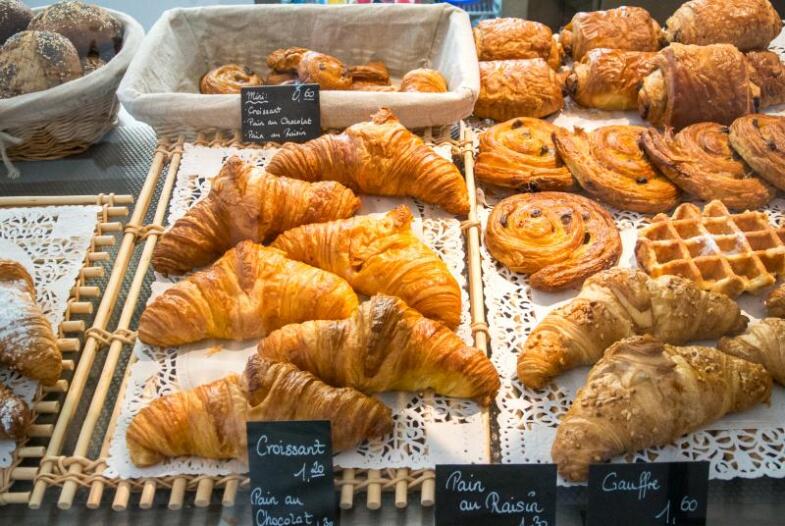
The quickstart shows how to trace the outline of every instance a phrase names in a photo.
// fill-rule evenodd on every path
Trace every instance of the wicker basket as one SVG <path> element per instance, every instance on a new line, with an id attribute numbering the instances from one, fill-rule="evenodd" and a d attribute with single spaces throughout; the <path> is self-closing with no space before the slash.
<path id="1" fill-rule="evenodd" d="M 107 10 L 124 24 L 124 39 L 122 49 L 107 65 L 85 76 L 44 91 L 31 93 L 7 99 L 0 99 L 0 152 L 4 147 L 11 160 L 56 159 L 82 152 L 102 137 L 115 125 L 119 105 L 115 93 L 132 57 L 138 49 L 144 36 L 144 32 L 140 24 L 130 16 L 113 10 Z"/>

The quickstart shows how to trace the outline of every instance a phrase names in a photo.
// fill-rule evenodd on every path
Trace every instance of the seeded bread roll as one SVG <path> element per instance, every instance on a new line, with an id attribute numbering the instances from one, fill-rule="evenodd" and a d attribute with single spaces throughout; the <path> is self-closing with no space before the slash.
<path id="1" fill-rule="evenodd" d="M 0 49 L 0 98 L 8 98 L 28 93 L 47 89 L 82 76 L 82 69 L 77 51 L 68 39 L 58 33 L 34 31 L 23 31 L 10 38 Z"/>
<path id="2" fill-rule="evenodd" d="M 9 38 L 15 34 L 26 29 L 33 15 L 32 10 L 28 7 L 18 0 L 0 0 L 0 47 Z"/>
<path id="3" fill-rule="evenodd" d="M 119 51 L 122 45 L 123 29 L 121 23 L 106 10 L 98 6 L 78 1 L 67 0 L 55 3 L 35 15 L 29 26 L 29 30 L 44 31 L 53 31 L 66 37 L 73 43 L 81 57 L 86 57 L 90 52 L 96 53 L 103 59 L 108 61 Z"/>

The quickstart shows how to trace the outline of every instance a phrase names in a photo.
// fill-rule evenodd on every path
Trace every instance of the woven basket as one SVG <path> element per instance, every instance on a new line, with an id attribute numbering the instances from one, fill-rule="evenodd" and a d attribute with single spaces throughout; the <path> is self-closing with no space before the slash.
<path id="1" fill-rule="evenodd" d="M 0 149 L 4 148 L 11 160 L 28 160 L 57 159 L 82 152 L 106 134 L 116 124 L 119 105 L 115 93 L 132 57 L 138 49 L 144 36 L 144 31 L 138 22 L 127 14 L 108 9 L 124 26 L 123 48 L 108 64 L 85 76 L 50 89 L 0 100 Z"/>

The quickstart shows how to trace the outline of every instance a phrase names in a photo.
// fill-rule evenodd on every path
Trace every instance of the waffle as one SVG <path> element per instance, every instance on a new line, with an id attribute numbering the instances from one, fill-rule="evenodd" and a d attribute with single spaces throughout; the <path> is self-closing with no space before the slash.
<path id="1" fill-rule="evenodd" d="M 773 226 L 765 213 L 749 211 L 732 215 L 720 201 L 715 200 L 707 204 L 702 211 L 694 204 L 686 203 L 677 207 L 672 216 L 659 214 L 653 218 L 651 224 L 639 230 L 635 256 L 640 266 L 652 277 L 664 275 L 678 275 L 692 280 L 702 289 L 726 294 L 733 298 L 744 292 L 755 292 L 775 283 L 777 276 L 785 274 L 785 229 Z"/>

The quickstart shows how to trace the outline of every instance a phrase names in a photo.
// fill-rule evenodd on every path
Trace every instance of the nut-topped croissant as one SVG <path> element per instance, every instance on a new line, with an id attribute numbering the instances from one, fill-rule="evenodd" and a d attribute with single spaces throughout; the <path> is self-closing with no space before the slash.
<path id="1" fill-rule="evenodd" d="M 217 177 L 213 181 L 207 197 L 197 203 L 167 231 L 161 236 L 154 250 L 152 264 L 157 271 L 168 274 L 179 274 L 211 263 L 240 241 L 247 240 L 263 242 L 286 230 L 304 224 L 345 218 L 355 214 L 361 202 L 348 188 L 331 181 L 309 183 L 294 179 L 273 176 L 233 156 L 226 161 Z"/>
<path id="2" fill-rule="evenodd" d="M 718 346 L 720 350 L 751 362 L 762 364 L 778 383 L 785 386 L 785 320 L 778 318 L 764 318 L 766 319 L 751 322 L 744 333 L 735 337 L 727 337 L 720 339 Z"/>
<path id="3" fill-rule="evenodd" d="M 358 299 L 348 283 L 338 276 L 287 258 L 278 250 L 264 247 L 250 241 L 243 241 L 209 267 L 195 272 L 169 288 L 147 306 L 140 319 L 138 332 L 140 340 L 151 345 L 174 346 L 210 338 L 220 338 L 238 340 L 260 337 L 286 324 L 313 319 L 339 319 L 347 317 L 357 308 Z"/>
<path id="4" fill-rule="evenodd" d="M 259 343 L 258 352 L 264 358 L 292 363 L 299 368 L 310 372 L 328 384 L 336 386 L 349 386 L 369 394 L 386 391 L 418 391 L 430 388 L 442 395 L 474 399 L 483 405 L 488 405 L 494 397 L 500 386 L 499 376 L 489 359 L 479 350 L 469 347 L 458 336 L 441 324 L 424 317 L 399 299 L 391 296 L 377 295 L 365 302 L 348 320 L 316 321 L 288 325 L 270 334 Z"/>
<path id="5" fill-rule="evenodd" d="M 459 325 L 461 313 L 461 289 L 445 263 L 415 235 L 411 228 L 412 214 L 406 206 L 400 206 L 381 217 L 364 216 L 324 223 L 306 225 L 288 231 L 280 235 L 271 246 L 283 251 L 288 257 L 339 275 L 360 293 L 370 296 L 379 293 L 397 296 L 427 317 L 441 321 L 453 329 Z"/>
<path id="6" fill-rule="evenodd" d="M 411 196 L 439 206 L 452 213 L 463 215 L 469 212 L 469 199 L 465 182 L 456 166 L 449 160 L 442 157 L 421 139 L 406 129 L 389 109 L 383 108 L 372 116 L 372 120 L 352 125 L 341 134 L 333 135 L 328 134 L 303 144 L 287 143 L 271 160 L 266 168 L 271 174 L 296 178 L 308 181 L 328 180 L 337 181 L 353 189 L 366 193 L 390 196 Z"/>

